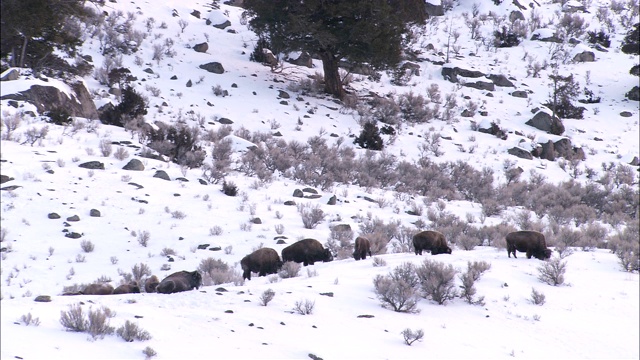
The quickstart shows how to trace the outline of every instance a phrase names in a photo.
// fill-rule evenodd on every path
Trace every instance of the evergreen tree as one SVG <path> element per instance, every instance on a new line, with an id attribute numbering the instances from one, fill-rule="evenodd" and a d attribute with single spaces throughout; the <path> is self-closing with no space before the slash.
<path id="1" fill-rule="evenodd" d="M 278 0 L 245 0 L 244 5 L 250 28 L 272 45 L 271 51 L 278 53 L 293 51 L 305 51 L 319 56 L 323 63 L 325 91 L 341 99 L 345 95 L 338 69 L 339 61 L 345 59 L 354 64 L 366 63 L 376 69 L 384 69 L 395 66 L 401 59 L 402 48 L 410 25 L 423 23 L 427 16 L 423 0 L 310 0 L 300 1 Z"/>
<path id="2" fill-rule="evenodd" d="M 81 43 L 79 32 L 71 19 L 81 17 L 87 14 L 84 4 L 86 0 L 2 0 L 0 3 L 1 21 L 0 57 L 4 58 L 8 57 L 11 66 L 22 67 L 36 67 L 46 63 L 55 47 L 68 52 L 73 52 Z"/>

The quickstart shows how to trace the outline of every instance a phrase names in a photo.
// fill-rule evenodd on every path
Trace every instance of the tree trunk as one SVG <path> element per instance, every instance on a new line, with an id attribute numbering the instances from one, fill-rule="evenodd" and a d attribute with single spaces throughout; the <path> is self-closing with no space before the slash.
<path id="1" fill-rule="evenodd" d="M 345 94 L 340 77 L 339 73 L 338 60 L 331 51 L 321 51 L 320 56 L 323 64 L 325 87 L 325 92 L 329 93 L 339 99 L 343 99 Z"/>
<path id="2" fill-rule="evenodd" d="M 28 42 L 28 37 L 26 36 L 24 36 L 24 40 L 19 61 L 19 66 L 20 68 L 24 67 L 25 58 L 26 54 L 26 50 Z"/>

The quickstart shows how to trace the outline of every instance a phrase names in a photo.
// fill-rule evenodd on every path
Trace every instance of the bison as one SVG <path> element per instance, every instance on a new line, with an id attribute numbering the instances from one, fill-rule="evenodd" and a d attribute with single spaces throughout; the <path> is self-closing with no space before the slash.
<path id="1" fill-rule="evenodd" d="M 259 276 L 265 276 L 268 274 L 273 274 L 278 272 L 282 266 L 283 262 L 281 261 L 277 251 L 271 248 L 261 248 L 245 256 L 241 261 L 241 267 L 243 271 L 243 278 L 251 281 L 251 272 L 255 272 L 259 274 Z"/>
<path id="2" fill-rule="evenodd" d="M 113 294 L 122 294 L 135 293 L 139 293 L 141 292 L 137 282 L 133 281 L 128 284 L 124 284 L 117 287 L 113 290 Z"/>
<path id="3" fill-rule="evenodd" d="M 147 279 L 146 280 L 144 286 L 145 292 L 150 293 L 156 292 L 156 289 L 159 283 L 159 280 L 156 275 L 153 275 Z"/>
<path id="4" fill-rule="evenodd" d="M 80 292 L 80 294 L 87 295 L 109 295 L 113 293 L 114 289 L 112 285 L 108 284 L 95 283 L 87 286 L 84 290 Z"/>
<path id="5" fill-rule="evenodd" d="M 445 254 L 443 253 L 451 254 L 452 250 L 447 244 L 446 240 L 443 234 L 439 232 L 435 231 L 423 231 L 413 236 L 413 240 L 414 250 L 416 255 L 422 255 L 423 250 L 427 250 L 431 252 L 432 255 Z"/>
<path id="6" fill-rule="evenodd" d="M 370 257 L 372 256 L 370 248 L 370 243 L 368 239 L 360 236 L 355 239 L 355 249 L 353 253 L 353 258 L 357 261 L 361 259 L 363 260 L 366 259 L 367 253 Z"/>
<path id="7" fill-rule="evenodd" d="M 542 233 L 535 231 L 518 231 L 507 234 L 506 239 L 508 255 L 510 258 L 511 252 L 516 258 L 516 251 L 525 252 L 529 260 L 532 256 L 538 259 L 543 260 L 549 259 L 551 256 L 551 250 L 547 248 L 545 238 Z"/>
<path id="8" fill-rule="evenodd" d="M 159 293 L 169 294 L 179 292 L 191 290 L 195 288 L 198 289 L 202 284 L 202 275 L 197 271 L 190 272 L 186 271 L 180 271 L 170 275 L 165 278 L 157 285 L 156 290 Z"/>
<path id="9" fill-rule="evenodd" d="M 314 239 L 303 239 L 287 247 L 282 250 L 282 262 L 293 261 L 298 263 L 302 262 L 305 266 L 312 265 L 317 261 L 329 262 L 333 260 L 333 256 L 330 250 L 324 248 L 320 242 Z"/>

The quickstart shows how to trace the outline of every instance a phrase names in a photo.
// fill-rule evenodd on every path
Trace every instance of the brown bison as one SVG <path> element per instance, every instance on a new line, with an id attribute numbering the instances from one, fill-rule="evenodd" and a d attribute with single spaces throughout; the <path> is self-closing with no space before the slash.
<path id="1" fill-rule="evenodd" d="M 156 288 L 157 293 L 169 294 L 179 292 L 188 291 L 194 289 L 198 289 L 202 284 L 202 275 L 197 271 L 190 272 L 186 271 L 179 271 L 168 276 L 161 281 Z"/>
<path id="2" fill-rule="evenodd" d="M 282 262 L 293 261 L 298 263 L 302 262 L 305 266 L 312 265 L 317 261 L 329 262 L 333 260 L 333 256 L 330 250 L 324 248 L 320 242 L 314 239 L 303 239 L 287 247 L 282 250 Z"/>
<path id="3" fill-rule="evenodd" d="M 141 292 L 137 282 L 134 281 L 128 284 L 124 284 L 117 287 L 113 290 L 113 294 L 122 294 L 135 293 L 139 293 Z"/>
<path id="4" fill-rule="evenodd" d="M 241 267 L 243 271 L 243 278 L 251 281 L 251 272 L 255 272 L 259 274 L 259 276 L 265 276 L 268 274 L 273 274 L 279 271 L 283 264 L 276 250 L 269 248 L 261 248 L 244 257 L 241 261 Z"/>
<path id="5" fill-rule="evenodd" d="M 80 294 L 87 295 L 109 295 L 113 293 L 114 289 L 112 285 L 108 284 L 95 283 L 87 286 L 84 290 L 80 292 Z"/>
<path id="6" fill-rule="evenodd" d="M 506 239 L 508 255 L 510 258 L 511 252 L 516 258 L 516 251 L 525 252 L 528 259 L 532 257 L 542 260 L 550 259 L 552 251 L 547 248 L 545 238 L 542 233 L 535 231 L 517 231 L 507 234 Z"/>
<path id="7" fill-rule="evenodd" d="M 355 239 L 355 249 L 353 253 L 353 256 L 356 261 L 362 259 L 362 260 L 366 259 L 367 253 L 370 257 L 372 256 L 370 248 L 370 243 L 368 239 L 360 236 Z"/>
<path id="8" fill-rule="evenodd" d="M 153 275 L 147 279 L 146 280 L 144 286 L 145 292 L 150 293 L 156 292 L 156 289 L 159 283 L 159 280 L 156 275 Z"/>
<path id="9" fill-rule="evenodd" d="M 413 236 L 413 240 L 414 250 L 416 255 L 422 255 L 423 250 L 430 251 L 432 255 L 445 254 L 451 254 L 452 250 L 447 244 L 446 240 L 443 234 L 439 232 L 435 231 L 423 231 Z"/>

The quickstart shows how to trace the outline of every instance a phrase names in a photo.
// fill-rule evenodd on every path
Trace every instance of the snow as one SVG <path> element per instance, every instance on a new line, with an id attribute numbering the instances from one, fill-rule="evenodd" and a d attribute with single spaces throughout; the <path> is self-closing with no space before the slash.
<path id="1" fill-rule="evenodd" d="M 333 225 L 350 224 L 356 235 L 362 219 L 377 218 L 410 226 L 419 219 L 430 225 L 425 213 L 439 205 L 424 204 L 421 196 L 340 183 L 319 193 L 320 199 L 292 198 L 293 190 L 309 187 L 274 173 L 275 180 L 267 184 L 233 171 L 226 179 L 236 184 L 241 193 L 236 198 L 223 195 L 220 184 L 200 185 L 201 170 L 139 157 L 135 148 L 119 145 L 131 155 L 124 160 L 101 156 L 100 141 L 128 141 L 140 146 L 137 138 L 120 128 L 79 119 L 87 127 L 75 130 L 44 123 L 40 118 L 24 117 L 14 136 L 48 125 L 48 138 L 31 146 L 3 138 L 1 144 L 2 174 L 15 178 L 1 186 L 20 185 L 13 191 L 1 191 L 2 229 L 7 231 L 1 263 L 0 359 L 143 359 L 142 349 L 149 346 L 158 352 L 157 359 L 308 359 L 310 353 L 325 359 L 511 359 L 640 359 L 639 274 L 622 272 L 616 256 L 606 249 L 583 251 L 578 247 L 567 259 L 566 284 L 554 287 L 537 280 L 541 260 L 507 257 L 506 250 L 484 245 L 468 252 L 456 247 L 451 255 L 392 253 L 378 255 L 387 265 L 374 268 L 372 260 L 345 259 L 303 267 L 298 278 L 255 277 L 241 285 L 228 283 L 170 295 L 151 293 L 102 296 L 61 296 L 63 287 L 92 282 L 104 274 L 116 285 L 135 264 L 147 264 L 160 279 L 178 270 L 194 271 L 204 258 L 220 259 L 240 272 L 239 260 L 261 244 L 278 250 L 307 236 L 326 243 Z M 344 146 L 353 146 L 350 136 L 359 134 L 358 115 L 327 97 L 295 92 L 289 85 L 323 70 L 318 60 L 312 70 L 287 64 L 278 72 L 248 59 L 257 37 L 240 22 L 242 9 L 222 4 L 218 11 L 193 0 L 163 2 L 108 2 L 109 10 L 137 13 L 136 29 L 145 32 L 144 20 L 153 17 L 156 24 L 136 54 L 123 56 L 123 64 L 139 79 L 134 86 L 150 100 L 147 122 L 199 124 L 194 116 L 202 115 L 204 131 L 221 128 L 216 118 L 232 119 L 234 132 L 243 127 L 253 132 L 281 133 L 284 140 L 304 142 L 312 136 L 320 136 L 332 144 L 342 137 Z M 395 141 L 385 135 L 385 151 L 409 162 L 418 158 L 425 136 L 434 131 L 453 139 L 441 142 L 444 155 L 433 161 L 466 161 L 475 167 L 494 169 L 497 183 L 504 183 L 503 168 L 506 159 L 523 169 L 525 178 L 534 170 L 556 183 L 572 177 L 555 162 L 519 159 L 506 153 L 510 147 L 561 139 L 525 125 L 533 108 L 549 99 L 549 68 L 538 78 L 527 77 L 525 55 L 540 63 L 549 58 L 550 44 L 526 40 L 518 47 L 486 51 L 482 46 L 475 57 L 476 45 L 469 37 L 458 7 L 452 10 L 454 25 L 462 34 L 458 43 L 462 48 L 457 65 L 512 77 L 517 89 L 533 90 L 528 100 L 511 97 L 512 88 L 497 88 L 492 96 L 442 80 L 441 67 L 427 61 L 419 62 L 422 75 L 403 87 L 392 85 L 386 73 L 378 83 L 356 74 L 350 86 L 364 94 L 425 94 L 430 85 L 437 84 L 443 96 L 454 93 L 459 115 L 471 99 L 490 115 L 420 124 L 403 124 Z M 566 136 L 586 149 L 586 165 L 602 175 L 601 163 L 625 164 L 640 153 L 638 103 L 621 99 L 638 80 L 627 72 L 639 60 L 616 51 L 624 34 L 618 29 L 609 53 L 598 52 L 594 63 L 561 65 L 560 74 L 572 74 L 604 100 L 599 104 L 587 104 L 584 120 L 565 120 Z M 407 262 L 419 265 L 426 259 L 444 262 L 464 272 L 468 261 L 488 261 L 492 266 L 477 283 L 478 296 L 485 296 L 485 306 L 471 305 L 458 298 L 442 306 L 424 298 L 418 303 L 419 314 L 402 314 L 382 307 L 374 292 L 373 278 Z M 67 332 L 60 323 L 60 312 L 81 301 L 85 310 L 106 306 L 117 313 L 110 323 L 117 328 L 130 319 L 153 336 L 149 341 L 128 343 L 115 335 L 92 341 L 86 333 Z M 467 201 L 443 201 L 447 213 L 475 218 L 474 225 L 511 223 L 519 207 L 482 220 L 482 205 Z M 437 52 L 446 51 L 448 15 L 428 23 L 421 44 L 433 44 L 437 51 L 423 53 L 424 58 L 441 59 Z M 297 207 L 282 204 L 288 200 L 322 207 L 327 219 L 312 230 L 304 228 Z M 24 74 L 19 81 L 2 82 L 2 95 L 23 91 L 35 84 L 57 86 L 69 94 L 69 87 L 54 78 L 44 82 Z M 97 104 L 118 100 L 90 76 L 84 79 Z M 471 129 L 471 120 L 486 128 L 493 122 L 510 132 L 507 142 Z M 177 56 L 152 61 L 153 45 L 162 43 L 172 38 Z M 87 37 L 82 53 L 92 56 L 96 68 L 103 63 L 99 40 Z M 426 338 L 407 347 L 401 331 L 423 329 Z M 479 9 L 507 15 L 516 7 L 507 1 L 495 8 L 489 1 Z M 296 301 L 315 301 L 313 314 L 303 316 L 293 311 Z M 225 67 L 225 74 L 209 74 L 197 66 L 215 60 Z M 229 136 L 237 153 L 257 145 L 234 134 Z M 121 168 L 134 157 L 144 162 L 145 171 L 125 171 Z M 230 21 L 232 32 L 207 26 L 204 19 Z M 105 170 L 88 171 L 77 164 L 94 160 L 104 162 Z M 19 317 L 30 313 L 41 321 L 39 326 L 24 326 Z M 544 25 L 560 4 L 543 3 Z M 277 294 L 267 306 L 261 306 L 259 297 L 269 288 Z M 531 303 L 532 287 L 546 296 L 545 305 Z M 600 28 L 594 14 L 599 5 L 595 1 L 588 16 L 591 30 Z M 417 217 L 406 213 L 413 203 L 424 206 L 424 215 Z M 283 226 L 287 244 L 276 244 L 276 226 Z M 2 100 L 2 113 L 34 109 L 29 104 L 17 110 Z M 151 236 L 147 247 L 140 246 L 136 236 L 146 230 Z M 83 253 L 80 246 L 82 239 L 96 244 L 94 252 Z M 208 54 L 196 53 L 191 46 L 208 41 Z M 176 250 L 173 263 L 160 254 L 165 247 Z M 477 145 L 476 153 L 461 152 L 456 144 Z M 172 182 L 152 177 L 157 170 L 166 170 Z M 292 95 L 287 105 L 280 104 L 279 89 Z M 230 95 L 217 98 L 211 90 L 218 85 Z M 197 250 L 201 243 L 231 251 Z M 33 302 L 36 295 L 51 295 L 50 303 Z M 84 234 L 79 240 L 65 237 L 64 230 Z M 553 35 L 553 29 L 537 29 L 542 38 Z M 204 14 L 201 20 L 189 15 L 195 8 Z M 339 199 L 336 206 L 325 205 L 333 194 Z M 489 35 L 494 29 L 489 22 L 480 30 Z M 101 217 L 89 217 L 90 209 L 99 209 Z M 189 23 L 182 33 L 178 22 L 181 18 Z M 213 227 L 222 228 L 222 235 L 211 235 Z M 171 215 L 178 210 L 186 215 L 182 220 Z M 157 87 L 161 94 L 153 97 L 149 87 Z M 53 211 L 62 217 L 56 220 L 46 218 Z M 631 112 L 633 117 L 620 117 L 622 110 Z M 258 216 L 262 224 L 247 223 Z M 76 214 L 80 222 L 66 220 Z M 142 72 L 150 66 L 156 74 Z M 205 148 L 210 163 L 211 148 Z M 136 55 L 144 64 L 136 66 Z"/>

